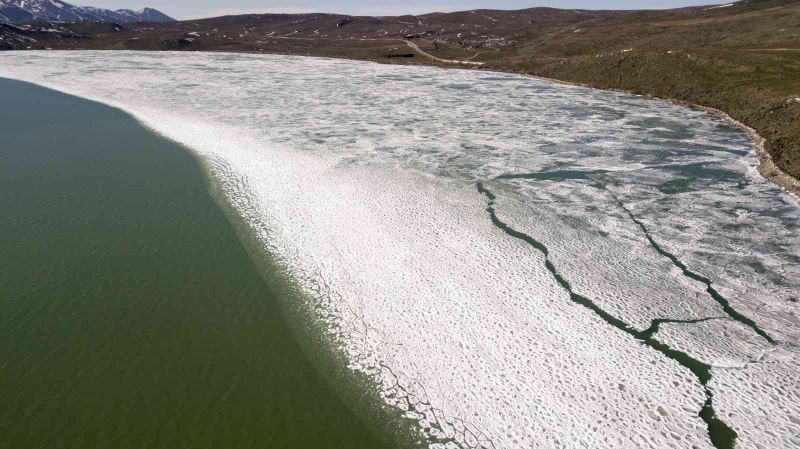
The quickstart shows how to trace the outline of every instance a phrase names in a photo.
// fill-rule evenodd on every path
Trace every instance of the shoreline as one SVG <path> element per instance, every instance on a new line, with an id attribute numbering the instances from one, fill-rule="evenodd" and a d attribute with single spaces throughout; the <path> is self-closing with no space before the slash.
<path id="1" fill-rule="evenodd" d="M 39 411 L 32 416 L 3 416 L 0 425 L 12 429 L 6 437 L 17 447 L 40 447 L 57 437 L 71 447 L 101 447 L 103 441 L 120 441 L 123 446 L 167 447 L 171 441 L 188 441 L 193 448 L 213 447 L 215 441 L 240 441 L 245 434 L 250 444 L 316 448 L 411 447 L 388 427 L 375 427 L 368 417 L 381 413 L 350 405 L 361 401 L 362 393 L 327 373 L 317 353 L 310 353 L 283 312 L 284 286 L 261 275 L 231 221 L 212 194 L 205 161 L 188 147 L 151 129 L 124 108 L 6 75 L 0 81 L 8 106 L 4 119 L 3 176 L 8 180 L 7 219 L 0 222 L 9 244 L 4 246 L 7 263 L 0 279 L 0 291 L 31 300 L 6 303 L 3 316 L 13 318 L 8 337 L 14 343 L 0 352 L 17 363 L 0 377 L 14 387 L 8 397 L 9 408 L 26 407 Z M 43 344 L 54 349 L 43 352 L 29 349 Z M 272 409 L 262 404 L 292 404 Z M 312 425 L 318 434 L 302 432 Z M 303 422 L 294 418 L 302 410 Z M 156 443 L 149 434 L 162 436 Z M 138 367 L 131 375 L 131 361 Z M 114 145 L 122 137 L 126 145 Z"/>
<path id="2" fill-rule="evenodd" d="M 756 167 L 759 173 L 768 181 L 782 188 L 788 192 L 800 198 L 800 180 L 786 173 L 775 164 L 770 153 L 766 150 L 766 139 L 762 136 L 752 127 L 734 118 L 727 112 L 719 109 L 687 101 L 645 93 L 640 94 L 633 91 L 624 89 L 596 87 L 585 83 L 574 82 L 520 72 L 505 71 L 500 69 L 485 70 L 500 73 L 514 73 L 537 79 L 568 85 L 577 86 L 606 91 L 645 96 L 652 99 L 666 101 L 676 105 L 701 110 L 716 116 L 734 127 L 747 133 L 753 144 L 755 154 L 759 162 Z M 469 70 L 481 70 L 472 68 L 465 68 Z"/>
<path id="3" fill-rule="evenodd" d="M 346 356 L 332 339 L 320 317 L 313 311 L 306 307 L 308 299 L 284 266 L 277 261 L 276 255 L 270 252 L 225 191 L 224 183 L 214 168 L 215 160 L 189 143 L 159 130 L 154 121 L 138 110 L 130 108 L 119 102 L 69 89 L 50 83 L 25 79 L 0 72 L 0 82 L 10 81 L 24 84 L 114 110 L 126 116 L 148 133 L 181 150 L 196 164 L 202 176 L 205 189 L 217 209 L 222 213 L 259 277 L 268 287 L 271 294 L 282 299 L 276 301 L 281 323 L 285 324 L 296 345 L 317 374 L 322 378 L 338 400 L 344 403 L 348 412 L 355 415 L 360 423 L 388 449 L 422 449 L 414 444 L 418 438 L 417 429 L 403 416 L 393 409 L 385 407 L 374 379 L 364 373 L 349 369 Z"/>
<path id="4" fill-rule="evenodd" d="M 756 155 L 758 156 L 759 162 L 757 168 L 760 174 L 767 180 L 781 187 L 795 196 L 800 197 L 800 180 L 795 178 L 781 170 L 774 162 L 771 155 L 766 149 L 766 139 L 759 134 L 755 129 L 735 119 L 724 111 L 717 109 L 700 105 L 690 105 L 716 115 L 732 125 L 746 132 L 754 143 Z"/>
<path id="5" fill-rule="evenodd" d="M 583 87 L 597 90 L 643 96 L 690 108 L 702 110 L 718 117 L 729 124 L 747 133 L 753 144 L 754 152 L 758 159 L 757 170 L 765 179 L 799 198 L 800 198 L 800 179 L 793 177 L 781 169 L 774 161 L 773 157 L 767 149 L 767 141 L 756 129 L 745 123 L 734 118 L 726 111 L 716 108 L 689 101 L 647 93 L 641 93 L 628 89 L 599 87 L 586 83 L 566 80 L 534 74 L 520 70 L 509 70 L 477 64 L 473 61 L 445 60 L 439 58 L 410 62 L 390 60 L 364 59 L 341 56 L 302 55 L 274 52 L 252 51 L 225 51 L 203 50 L 188 50 L 192 53 L 215 53 L 226 54 L 277 55 L 293 57 L 315 58 L 369 62 L 388 65 L 409 66 L 419 65 L 444 69 L 470 70 L 475 71 L 517 75 L 560 84 Z M 45 50 L 58 52 L 65 51 L 116 51 L 127 52 L 140 50 L 111 50 L 91 49 L 82 50 L 71 49 L 67 50 Z M 141 50 L 149 52 L 168 52 L 176 50 Z M 407 44 L 411 41 L 402 40 Z"/>
<path id="6" fill-rule="evenodd" d="M 428 61 L 408 63 L 401 61 L 395 61 L 365 60 L 381 64 L 409 66 L 420 65 L 445 69 L 453 69 L 517 75 L 564 85 L 576 86 L 605 91 L 644 96 L 649 98 L 668 102 L 680 106 L 701 110 L 716 116 L 734 127 L 747 133 L 753 144 L 754 152 L 759 161 L 756 169 L 766 180 L 782 188 L 800 199 L 800 180 L 783 171 L 774 161 L 766 146 L 767 141 L 756 129 L 734 118 L 727 112 L 723 110 L 688 101 L 646 93 L 640 93 L 627 89 L 598 87 L 587 83 L 564 80 L 530 73 L 523 71 L 507 70 L 476 64 L 472 61 L 432 59 L 428 58 Z M 331 56 L 302 56 L 306 57 L 361 61 L 366 61 L 362 59 Z M 263 52 L 221 52 L 209 51 L 215 53 L 231 53 L 266 54 Z M 281 53 L 267 53 L 272 55 L 301 56 Z M 423 56 L 429 56 L 422 52 Z"/>

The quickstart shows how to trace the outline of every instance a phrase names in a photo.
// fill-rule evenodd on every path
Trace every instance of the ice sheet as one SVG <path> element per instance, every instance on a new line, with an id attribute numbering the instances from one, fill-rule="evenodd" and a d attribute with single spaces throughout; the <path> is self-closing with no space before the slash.
<path id="1" fill-rule="evenodd" d="M 270 252 L 307 292 L 308 306 L 328 322 L 331 342 L 348 356 L 352 368 L 373 375 L 388 403 L 406 410 L 433 447 L 654 447 L 711 447 L 706 421 L 697 416 L 712 390 L 717 413 L 746 443 L 797 445 L 799 401 L 785 402 L 800 390 L 796 377 L 781 378 L 780 388 L 772 388 L 775 372 L 797 372 L 799 265 L 797 200 L 760 178 L 748 136 L 708 114 L 641 97 L 562 85 L 513 75 L 284 56 L 184 53 L 97 52 L 37 52 L 0 54 L 0 75 L 26 80 L 122 108 L 158 132 L 187 145 L 209 164 L 215 182 Z M 772 365 L 749 364 L 746 372 L 713 367 L 712 356 L 751 344 L 764 345 L 783 357 L 762 358 Z M 667 356 L 670 347 L 711 368 L 707 389 L 686 362 Z M 735 321 L 738 330 L 714 339 L 695 329 L 719 319 Z M 574 301 L 573 294 L 589 300 L 591 307 Z M 741 417 L 758 404 L 760 415 Z"/>

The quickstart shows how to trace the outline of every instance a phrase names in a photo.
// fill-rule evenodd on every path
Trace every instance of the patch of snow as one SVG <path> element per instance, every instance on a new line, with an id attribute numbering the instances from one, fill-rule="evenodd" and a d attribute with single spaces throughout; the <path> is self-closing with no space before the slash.
<path id="1" fill-rule="evenodd" d="M 736 3 L 727 3 L 729 4 L 724 4 L 710 7 L 703 9 L 706 11 L 716 9 L 724 8 L 729 7 L 734 5 Z"/>

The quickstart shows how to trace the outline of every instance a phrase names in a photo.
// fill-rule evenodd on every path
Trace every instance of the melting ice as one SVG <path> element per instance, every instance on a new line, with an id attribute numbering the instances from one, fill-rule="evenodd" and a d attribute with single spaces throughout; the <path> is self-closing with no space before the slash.
<path id="1" fill-rule="evenodd" d="M 217 186 L 306 293 L 309 305 L 328 321 L 331 339 L 349 357 L 351 368 L 373 375 L 387 403 L 405 410 L 433 447 L 527 448 L 532 447 L 713 447 L 707 423 L 699 414 L 711 394 L 716 417 L 738 434 L 738 447 L 800 447 L 800 364 L 798 360 L 800 280 L 800 214 L 796 199 L 760 177 L 748 136 L 709 114 L 649 99 L 509 75 L 299 57 L 187 53 L 92 52 L 17 52 L 0 55 L 0 75 L 25 80 L 120 107 L 165 136 L 187 145 L 208 163 Z M 648 333 L 658 342 L 710 368 L 710 380 L 703 386 L 695 372 L 639 338 Z M 591 307 L 573 301 L 574 294 L 591 301 Z"/>

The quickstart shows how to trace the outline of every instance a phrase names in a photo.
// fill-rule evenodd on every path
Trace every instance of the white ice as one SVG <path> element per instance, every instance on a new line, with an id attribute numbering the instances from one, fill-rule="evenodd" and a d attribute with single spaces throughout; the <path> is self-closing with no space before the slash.
<path id="1" fill-rule="evenodd" d="M 748 136 L 708 114 L 649 99 L 509 75 L 300 57 L 188 53 L 94 52 L 19 52 L 0 54 L 0 75 L 29 81 L 122 108 L 158 132 L 191 148 L 210 166 L 214 183 L 245 219 L 264 246 L 308 294 L 308 306 L 328 322 L 331 341 L 349 357 L 351 368 L 373 375 L 387 403 L 407 410 L 434 447 L 711 448 L 705 424 L 697 415 L 706 397 L 696 377 L 687 369 L 601 319 L 595 312 L 575 303 L 546 268 L 542 252 L 495 226 L 486 211 L 487 199 L 475 189 L 478 181 L 495 194 L 497 215 L 506 224 L 548 246 L 550 260 L 576 292 L 636 330 L 645 330 L 655 318 L 680 320 L 715 319 L 693 324 L 663 324 L 655 338 L 713 366 L 711 386 L 718 414 L 739 433 L 741 447 L 797 446 L 800 421 L 797 346 L 800 339 L 799 206 L 790 195 L 760 178 Z M 647 236 L 713 284 L 730 303 L 778 341 L 772 346 L 750 328 L 731 321 L 703 284 L 688 277 L 652 245 Z"/>

